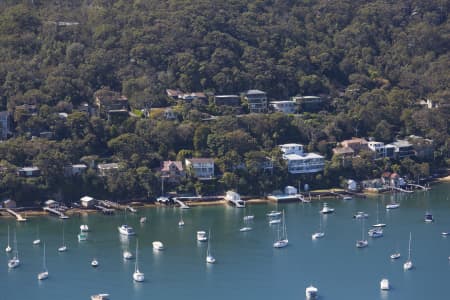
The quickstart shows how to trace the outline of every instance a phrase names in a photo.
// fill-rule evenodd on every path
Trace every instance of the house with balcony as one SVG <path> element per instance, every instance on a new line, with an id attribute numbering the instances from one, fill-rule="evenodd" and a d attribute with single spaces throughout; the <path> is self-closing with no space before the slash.
<path id="1" fill-rule="evenodd" d="M 245 94 L 244 98 L 248 104 L 248 108 L 250 113 L 266 113 L 268 110 L 268 102 L 266 93 L 262 91 L 258 90 L 250 90 L 245 93 Z"/>
<path id="2" fill-rule="evenodd" d="M 302 96 L 298 95 L 293 97 L 292 98 L 292 99 L 299 107 L 301 111 L 309 111 L 311 112 L 321 110 L 323 107 L 324 102 L 324 98 L 319 96 Z"/>
<path id="3" fill-rule="evenodd" d="M 185 161 L 186 169 L 190 170 L 192 173 L 192 175 L 200 180 L 205 180 L 214 179 L 214 160 L 211 158 L 186 158 Z"/>
<path id="4" fill-rule="evenodd" d="M 369 141 L 368 143 L 368 147 L 370 151 L 374 152 L 374 159 L 391 158 L 395 157 L 394 156 L 395 148 L 393 145 L 389 145 L 391 144 L 386 145 L 382 142 L 373 141 Z"/>
<path id="5" fill-rule="evenodd" d="M 408 158 L 414 156 L 415 154 L 413 146 L 409 141 L 405 140 L 396 140 L 398 141 L 392 143 L 391 145 L 395 147 L 394 153 L 394 157 L 399 160 L 406 158 Z"/>
<path id="6" fill-rule="evenodd" d="M 168 160 L 170 161 L 164 161 L 160 171 L 161 173 L 161 177 L 165 179 L 166 182 L 177 183 L 181 181 L 186 175 L 181 161 L 172 161 Z"/>
<path id="7" fill-rule="evenodd" d="M 241 99 L 240 98 L 238 95 L 218 95 L 214 96 L 214 102 L 216 106 L 231 106 L 236 107 L 240 106 Z"/>
<path id="8" fill-rule="evenodd" d="M 30 167 L 27 167 L 19 168 L 17 172 L 17 175 L 21 177 L 37 177 L 41 175 L 41 172 L 39 168 L 34 166 Z"/>
<path id="9" fill-rule="evenodd" d="M 296 112 L 297 110 L 297 106 L 295 102 L 293 101 L 287 100 L 285 101 L 271 101 L 270 104 L 271 109 L 276 112 L 281 112 L 287 114 L 292 114 Z"/>
<path id="10" fill-rule="evenodd" d="M 301 144 L 290 143 L 292 144 L 288 144 L 278 145 L 283 153 L 283 159 L 286 160 L 288 168 L 288 172 L 292 174 L 300 174 L 315 173 L 323 171 L 325 165 L 325 161 L 324 157 L 318 154 L 314 153 L 307 153 L 303 152 L 304 146 Z"/>
<path id="11" fill-rule="evenodd" d="M 71 164 L 73 165 L 69 165 L 64 168 L 64 174 L 66 177 L 73 176 L 78 176 L 82 174 L 87 170 L 87 166 L 84 164 Z"/>
<path id="12" fill-rule="evenodd" d="M 95 98 L 95 104 L 97 111 L 97 115 L 101 117 L 106 118 L 110 121 L 119 118 L 126 118 L 129 113 L 129 105 L 127 97 L 124 96 L 117 92 L 112 91 L 103 89 L 98 91 L 94 94 Z"/>
<path id="13" fill-rule="evenodd" d="M 98 172 L 99 176 L 105 177 L 103 176 L 113 175 L 118 171 L 120 167 L 118 163 L 106 163 L 102 164 L 98 164 L 97 167 Z"/>
<path id="14" fill-rule="evenodd" d="M 364 150 L 369 150 L 368 145 L 368 141 L 363 138 L 357 138 L 353 137 L 352 139 L 348 140 L 341 141 L 340 143 L 342 147 L 348 147 L 354 150 L 356 156 L 360 152 Z"/>

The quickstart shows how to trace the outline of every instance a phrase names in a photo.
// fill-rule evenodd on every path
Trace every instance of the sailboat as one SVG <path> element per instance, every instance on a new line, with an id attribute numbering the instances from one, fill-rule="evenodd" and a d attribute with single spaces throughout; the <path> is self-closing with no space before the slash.
<path id="1" fill-rule="evenodd" d="M 156 199 L 157 202 L 164 204 L 168 204 L 170 201 L 170 199 L 168 197 L 164 196 L 164 177 L 161 177 L 161 196 Z"/>
<path id="2" fill-rule="evenodd" d="M 33 241 L 33 245 L 38 245 L 42 242 L 41 241 L 39 237 L 39 225 L 37 228 L 37 236 L 35 240 Z"/>
<path id="3" fill-rule="evenodd" d="M 209 229 L 208 237 L 209 236 L 207 249 L 206 258 L 206 262 L 212 264 L 214 264 L 216 261 L 216 259 L 212 256 L 210 246 L 211 234 Z"/>
<path id="4" fill-rule="evenodd" d="M 364 228 L 364 219 L 362 219 L 362 239 L 357 241 L 356 243 L 356 247 L 359 248 L 363 248 L 368 246 L 368 242 L 366 238 L 365 240 L 364 231 L 365 233 Z"/>
<path id="5" fill-rule="evenodd" d="M 135 270 L 133 274 L 133 277 L 134 281 L 139 282 L 143 282 L 145 278 L 144 273 L 143 273 L 139 271 L 138 262 L 138 239 L 136 242 L 136 257 L 135 266 Z"/>
<path id="6" fill-rule="evenodd" d="M 180 213 L 180 219 L 178 223 L 179 228 L 180 227 L 183 227 L 185 225 L 184 221 L 182 217 L 182 213 Z"/>
<path id="7" fill-rule="evenodd" d="M 276 248 L 283 248 L 287 246 L 288 245 L 287 228 L 286 229 L 285 214 L 283 209 L 282 216 L 282 233 L 280 236 L 280 230 L 279 226 L 277 232 L 278 234 L 277 241 L 274 242 L 273 247 Z"/>
<path id="8" fill-rule="evenodd" d="M 38 275 L 38 279 L 40 280 L 44 280 L 48 278 L 49 276 L 49 275 L 46 264 L 46 254 L 45 249 L 46 251 L 45 245 L 44 243 L 43 252 L 43 272 L 39 273 Z"/>
<path id="9" fill-rule="evenodd" d="M 20 261 L 18 251 L 16 235 L 16 232 L 14 232 L 14 254 L 13 258 L 8 261 L 8 267 L 11 269 L 16 268 L 20 265 Z"/>
<path id="10" fill-rule="evenodd" d="M 377 215 L 376 224 L 372 225 L 372 227 L 377 227 L 375 228 L 384 227 L 387 225 L 383 223 L 380 223 L 379 220 L 379 204 L 377 199 Z"/>
<path id="11" fill-rule="evenodd" d="M 63 225 L 62 238 L 62 246 L 58 248 L 58 250 L 59 252 L 63 252 L 67 251 L 67 246 L 65 244 L 65 228 Z"/>
<path id="12" fill-rule="evenodd" d="M 6 248 L 5 249 L 6 252 L 9 253 L 13 250 L 12 249 L 10 245 L 10 228 L 8 224 L 8 243 Z"/>
<path id="13" fill-rule="evenodd" d="M 325 233 L 322 230 L 322 216 L 323 215 L 319 214 L 319 231 L 312 234 L 312 239 L 316 239 L 324 237 Z"/>
<path id="14" fill-rule="evenodd" d="M 251 231 L 253 227 L 249 226 L 249 223 L 251 219 L 252 218 L 247 218 L 250 216 L 245 215 L 245 209 L 247 208 L 244 208 L 244 215 L 243 219 L 244 225 L 241 229 L 240 227 L 240 232 L 244 232 Z"/>
<path id="15" fill-rule="evenodd" d="M 413 268 L 413 264 L 411 258 L 411 231 L 410 234 L 409 241 L 408 254 L 408 258 L 406 262 L 404 263 L 403 268 L 405 270 L 409 270 Z"/>

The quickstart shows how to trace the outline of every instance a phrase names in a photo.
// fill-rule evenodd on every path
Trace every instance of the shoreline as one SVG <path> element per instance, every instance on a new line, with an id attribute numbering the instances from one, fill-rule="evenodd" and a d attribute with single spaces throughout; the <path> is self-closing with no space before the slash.
<path id="1" fill-rule="evenodd" d="M 329 189 L 323 189 L 310 191 L 311 201 L 314 201 L 326 199 L 328 200 L 339 199 L 340 197 L 332 193 L 343 193 L 358 197 L 359 198 L 365 198 L 373 195 L 392 192 L 391 190 L 375 192 L 371 191 L 364 191 L 360 193 L 349 193 L 341 188 L 333 188 Z M 229 205 L 227 201 L 223 199 L 219 200 L 188 201 L 184 202 L 190 207 L 224 205 Z M 244 202 L 249 205 L 262 204 L 296 202 L 300 203 L 303 201 L 281 201 L 279 202 L 271 200 L 267 198 L 261 198 L 243 197 L 248 199 Z M 165 205 L 156 203 L 139 202 L 135 201 L 131 201 L 125 204 L 137 208 L 163 207 L 174 208 L 179 207 L 174 205 Z M 64 212 L 66 215 L 71 216 L 96 213 L 101 213 L 101 211 L 94 209 L 71 208 Z M 51 214 L 43 210 L 29 209 L 31 210 L 20 210 L 21 213 L 25 218 L 32 217 L 51 216 Z M 450 183 L 450 176 L 448 176 L 437 179 L 434 183 Z M 14 218 L 14 217 L 2 209 L 0 212 L 0 218 Z"/>

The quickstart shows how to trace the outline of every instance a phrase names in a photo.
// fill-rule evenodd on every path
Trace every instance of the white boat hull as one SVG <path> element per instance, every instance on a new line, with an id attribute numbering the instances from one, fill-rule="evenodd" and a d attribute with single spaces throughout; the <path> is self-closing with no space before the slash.
<path id="1" fill-rule="evenodd" d="M 143 282 L 145 279 L 144 273 L 143 273 L 138 270 L 139 271 L 134 272 L 133 275 L 133 280 L 137 282 Z"/>
<path id="2" fill-rule="evenodd" d="M 283 248 L 287 246 L 288 246 L 288 240 L 286 239 L 282 240 L 280 240 L 275 242 L 273 245 L 274 248 Z"/>
<path id="3" fill-rule="evenodd" d="M 318 232 L 313 234 L 312 235 L 312 239 L 316 239 L 323 238 L 325 234 L 324 232 Z"/>
<path id="4" fill-rule="evenodd" d="M 253 229 L 250 227 L 242 227 L 244 228 L 240 228 L 240 232 L 245 232 L 250 231 Z"/>
<path id="5" fill-rule="evenodd" d="M 310 286 L 305 289 L 305 295 L 307 299 L 314 299 L 316 298 L 318 293 L 318 289 L 313 286 Z"/>
<path id="6" fill-rule="evenodd" d="M 408 261 L 404 263 L 403 268 L 405 270 L 411 270 L 413 268 L 413 264 L 412 261 Z"/>
<path id="7" fill-rule="evenodd" d="M 389 290 L 390 288 L 389 280 L 387 279 L 382 279 L 380 282 L 380 289 L 383 290 Z"/>
<path id="8" fill-rule="evenodd" d="M 38 276 L 38 280 L 43 280 L 48 279 L 49 275 L 47 271 L 45 272 L 39 273 Z"/>
<path id="9" fill-rule="evenodd" d="M 16 258 L 11 259 L 8 263 L 8 266 L 11 270 L 12 269 L 16 268 L 20 266 L 20 260 Z"/>
<path id="10" fill-rule="evenodd" d="M 206 257 L 206 262 L 210 264 L 214 264 L 216 261 L 216 260 L 213 256 L 209 255 Z"/>

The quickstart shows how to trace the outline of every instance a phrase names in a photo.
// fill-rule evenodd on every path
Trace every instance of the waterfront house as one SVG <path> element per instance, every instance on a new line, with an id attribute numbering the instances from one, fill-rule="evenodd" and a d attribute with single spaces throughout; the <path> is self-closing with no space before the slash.
<path id="1" fill-rule="evenodd" d="M 193 176 L 194 176 L 200 180 L 204 180 L 213 179 L 214 177 L 214 160 L 211 158 L 186 158 L 185 161 L 186 168 L 191 171 Z"/>
<path id="2" fill-rule="evenodd" d="M 69 176 L 75 176 L 80 175 L 86 171 L 87 170 L 87 166 L 84 164 L 71 164 L 73 165 L 66 166 L 64 169 L 64 175 L 68 177 Z"/>
<path id="3" fill-rule="evenodd" d="M 268 102 L 266 93 L 262 91 L 258 90 L 250 90 L 245 93 L 245 94 L 244 98 L 248 104 L 248 108 L 250 113 L 266 113 L 268 109 Z"/>
<path id="4" fill-rule="evenodd" d="M 85 196 L 81 198 L 80 197 L 80 202 L 82 207 L 86 208 L 90 208 L 94 207 L 97 203 L 97 201 L 93 198 L 89 196 Z"/>
<path id="5" fill-rule="evenodd" d="M 129 108 L 128 99 L 124 96 L 119 93 L 112 91 L 103 89 L 95 92 L 95 105 L 97 109 L 97 113 L 100 117 L 104 117 L 110 120 L 117 118 L 123 117 L 127 117 L 129 113 Z"/>
<path id="6" fill-rule="evenodd" d="M 296 112 L 297 108 L 297 106 L 295 102 L 293 101 L 287 100 L 285 101 L 271 101 L 270 104 L 271 109 L 276 112 L 281 112 L 287 114 L 292 114 Z"/>
<path id="7" fill-rule="evenodd" d="M 10 128 L 11 122 L 10 113 L 7 111 L 0 111 L 0 139 L 2 140 L 7 139 L 7 138 L 10 133 L 11 127 Z"/>
<path id="8" fill-rule="evenodd" d="M 433 158 L 435 149 L 433 140 L 424 138 L 419 136 L 411 135 L 408 137 L 408 141 L 411 143 L 414 150 L 414 153 L 417 158 L 424 159 L 429 159 Z"/>
<path id="9" fill-rule="evenodd" d="M 374 152 L 374 157 L 375 159 L 386 158 L 393 158 L 394 156 L 395 146 L 391 145 L 390 144 L 386 145 L 382 142 L 372 141 L 368 141 L 368 146 L 369 150 Z"/>
<path id="10" fill-rule="evenodd" d="M 355 154 L 357 154 L 361 151 L 365 150 L 369 150 L 368 146 L 368 142 L 364 139 L 363 138 L 359 138 L 353 137 L 352 139 L 348 140 L 341 141 L 340 143 L 342 147 L 348 147 L 354 150 Z"/>
<path id="11" fill-rule="evenodd" d="M 103 164 L 98 164 L 97 167 L 99 175 L 100 176 L 105 176 L 112 175 L 119 170 L 119 164 L 117 163 L 107 163 Z"/>
<path id="12" fill-rule="evenodd" d="M 305 153 L 303 150 L 303 145 L 299 144 L 292 143 L 290 144 L 285 144 L 279 146 L 283 154 L 283 159 L 287 161 L 288 172 L 292 174 L 299 174 L 314 173 L 323 171 L 325 165 L 325 161 L 324 157 L 318 154 L 314 153 Z"/>
<path id="13" fill-rule="evenodd" d="M 33 167 L 25 167 L 18 169 L 18 173 L 17 171 L 18 176 L 23 177 L 35 177 L 40 176 L 41 173 L 39 168 L 37 167 L 31 166 Z"/>
<path id="14" fill-rule="evenodd" d="M 414 156 L 415 154 L 412 144 L 406 140 L 396 140 L 398 141 L 392 143 L 391 145 L 395 147 L 394 153 L 394 157 L 399 160 L 406 158 L 408 158 Z"/>
<path id="15" fill-rule="evenodd" d="M 186 174 L 183 168 L 182 162 L 180 161 L 172 161 L 168 160 L 170 161 L 164 161 L 162 167 L 160 171 L 161 173 L 161 177 L 165 179 L 168 182 L 177 183 L 186 176 Z"/>
<path id="16" fill-rule="evenodd" d="M 232 107 L 240 106 L 240 97 L 237 95 L 217 95 L 215 96 L 214 97 L 214 102 L 216 106 L 234 106 Z"/>

